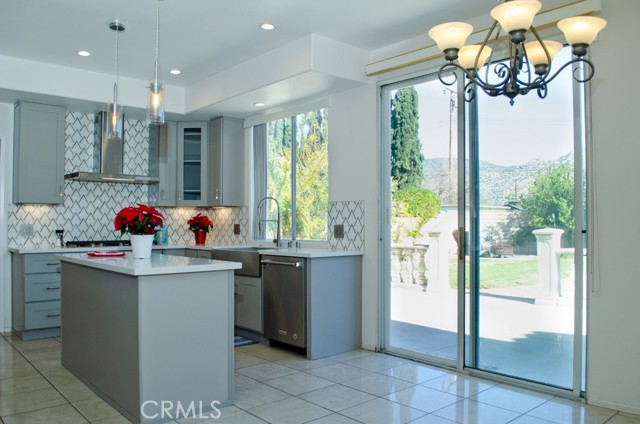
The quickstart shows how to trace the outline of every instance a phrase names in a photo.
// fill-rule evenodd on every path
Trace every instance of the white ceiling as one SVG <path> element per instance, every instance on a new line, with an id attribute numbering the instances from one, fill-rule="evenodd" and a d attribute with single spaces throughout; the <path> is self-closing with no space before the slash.
<path id="1" fill-rule="evenodd" d="M 426 45 L 432 43 L 425 34 L 432 25 L 451 20 L 467 20 L 484 15 L 496 4 L 495 0 L 325 0 L 161 0 L 160 8 L 160 79 L 171 85 L 187 88 L 197 82 L 312 33 L 371 52 L 405 40 L 424 36 Z M 114 72 L 115 33 L 108 29 L 108 23 L 117 19 L 126 25 L 126 31 L 119 35 L 119 71 L 121 76 L 142 80 L 152 80 L 155 49 L 155 0 L 0 0 L 0 55 L 109 74 Z M 260 30 L 259 25 L 265 21 L 277 25 L 274 31 Z M 75 54 L 79 50 L 88 50 L 92 55 L 86 59 Z M 543 0 L 546 8 L 563 0 Z M 183 73 L 176 77 L 167 72 L 174 67 Z"/>

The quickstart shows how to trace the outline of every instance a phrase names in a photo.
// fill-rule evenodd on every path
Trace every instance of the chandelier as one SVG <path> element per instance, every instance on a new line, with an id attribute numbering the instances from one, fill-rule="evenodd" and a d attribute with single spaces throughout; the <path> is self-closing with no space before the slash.
<path id="1" fill-rule="evenodd" d="M 571 46 L 573 58 L 552 74 L 551 62 L 563 47 L 562 43 L 551 40 L 543 40 L 532 25 L 534 17 L 541 7 L 540 0 L 506 0 L 491 10 L 491 15 L 494 20 L 482 44 L 465 46 L 464 43 L 473 30 L 472 25 L 462 22 L 443 23 L 430 29 L 429 35 L 443 52 L 447 63 L 441 66 L 438 73 L 439 78 L 442 83 L 449 86 L 456 82 L 457 77 L 454 71 L 461 70 L 469 81 L 465 86 L 465 99 L 469 102 L 475 98 L 476 87 L 491 97 L 504 96 L 509 98 L 512 106 L 516 96 L 528 94 L 531 90 L 535 90 L 540 98 L 545 98 L 547 94 L 547 85 L 553 80 L 566 68 L 576 63 L 584 63 L 584 70 L 581 74 L 574 72 L 573 77 L 578 82 L 585 83 L 593 77 L 595 69 L 593 63 L 586 58 L 589 46 L 606 25 L 606 20 L 591 16 L 581 16 L 564 19 L 558 22 L 558 26 Z M 493 55 L 498 48 L 502 30 L 509 35 L 508 60 L 494 60 Z M 534 35 L 532 40 L 527 42 L 527 31 Z M 445 78 L 453 72 L 454 78 Z M 487 62 L 486 70 L 480 72 Z"/>

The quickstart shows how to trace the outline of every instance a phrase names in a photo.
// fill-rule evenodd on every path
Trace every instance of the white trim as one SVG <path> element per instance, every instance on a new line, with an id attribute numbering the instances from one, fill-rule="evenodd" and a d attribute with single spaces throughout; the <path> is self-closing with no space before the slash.
<path id="1" fill-rule="evenodd" d="M 640 408 L 614 402 L 610 402 L 591 399 L 587 397 L 587 404 L 600 407 L 611 409 L 627 413 L 633 414 L 640 415 Z"/>
<path id="2" fill-rule="evenodd" d="M 5 332 L 10 332 L 12 323 L 11 294 L 11 254 L 8 250 L 8 237 L 7 233 L 8 223 L 8 210 L 12 200 L 13 162 L 13 136 L 14 108 L 12 104 L 0 103 L 0 174 L 2 178 L 0 185 L 0 331 Z"/>
<path id="3" fill-rule="evenodd" d="M 367 76 L 373 76 L 386 73 L 420 63 L 432 61 L 442 62 L 443 55 L 434 43 L 409 51 L 400 52 L 396 54 L 371 63 L 367 64 L 365 70 Z M 601 0 L 581 0 L 574 3 L 545 11 L 540 13 L 536 16 L 536 29 L 554 24 L 558 21 L 562 19 L 578 15 L 582 15 L 601 11 L 602 7 Z M 467 44 L 481 43 L 486 36 L 489 27 L 474 32 L 468 39 Z M 430 40 L 426 35 L 422 35 L 425 39 Z"/>

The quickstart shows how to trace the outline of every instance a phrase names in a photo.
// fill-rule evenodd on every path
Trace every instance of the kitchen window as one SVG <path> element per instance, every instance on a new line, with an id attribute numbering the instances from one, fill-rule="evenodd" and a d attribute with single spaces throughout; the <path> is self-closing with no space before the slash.
<path id="1" fill-rule="evenodd" d="M 272 200 L 264 201 L 254 227 L 255 239 L 262 240 L 276 239 L 278 210 L 279 204 L 281 235 L 282 239 L 295 240 L 327 240 L 328 180 L 328 108 L 320 108 L 315 110 L 275 120 L 254 126 L 255 202 L 256 207 L 265 196 L 276 199 L 277 203 Z"/>

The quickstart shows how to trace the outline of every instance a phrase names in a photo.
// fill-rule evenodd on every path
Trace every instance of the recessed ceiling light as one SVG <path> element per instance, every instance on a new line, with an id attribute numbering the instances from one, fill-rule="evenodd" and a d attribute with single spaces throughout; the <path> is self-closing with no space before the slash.
<path id="1" fill-rule="evenodd" d="M 90 52 L 83 50 L 81 50 L 77 52 L 77 55 L 84 57 L 86 57 L 90 56 Z"/>
<path id="2" fill-rule="evenodd" d="M 261 102 L 258 102 L 254 103 L 254 106 L 259 107 L 264 107 L 265 105 L 265 103 Z"/>
<path id="3" fill-rule="evenodd" d="M 173 69 L 168 72 L 173 75 L 177 75 L 181 74 L 181 71 L 178 69 Z"/>
<path id="4" fill-rule="evenodd" d="M 270 23 L 264 23 L 260 25 L 260 29 L 261 28 L 264 30 L 274 30 L 276 26 Z"/>

